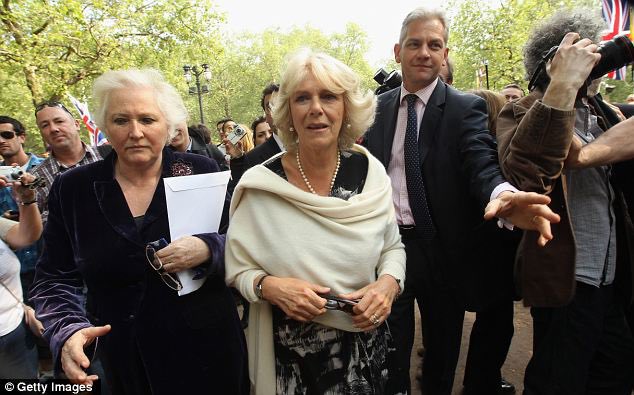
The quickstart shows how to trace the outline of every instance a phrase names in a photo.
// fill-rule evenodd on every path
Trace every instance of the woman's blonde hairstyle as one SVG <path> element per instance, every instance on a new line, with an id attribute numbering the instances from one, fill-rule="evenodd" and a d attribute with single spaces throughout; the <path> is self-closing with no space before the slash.
<path id="1" fill-rule="evenodd" d="M 282 72 L 279 94 L 274 98 L 272 115 L 279 135 L 287 150 L 294 151 L 297 145 L 297 133 L 289 131 L 292 126 L 292 115 L 290 111 L 290 103 L 291 97 L 299 85 L 308 75 L 312 75 L 332 93 L 343 95 L 344 103 L 344 118 L 338 140 L 339 149 L 350 149 L 355 142 L 374 122 L 376 103 L 375 95 L 370 91 L 362 92 L 360 84 L 360 79 L 352 69 L 340 61 L 324 53 L 315 53 L 308 49 L 302 49 L 292 55 L 288 60 L 286 69 Z"/>
<path id="2" fill-rule="evenodd" d="M 498 93 L 488 90 L 483 89 L 479 90 L 473 90 L 470 92 L 482 98 L 486 101 L 488 116 L 488 126 L 490 133 L 494 136 L 496 135 L 497 123 L 498 115 L 506 103 L 505 97 Z"/>
<path id="3" fill-rule="evenodd" d="M 243 128 L 246 132 L 244 137 L 241 139 L 242 147 L 244 153 L 251 151 L 255 146 L 253 139 L 253 133 L 252 131 L 247 125 L 243 124 L 239 124 L 239 126 Z"/>
<path id="4" fill-rule="evenodd" d="M 179 123 L 187 121 L 188 114 L 181 97 L 173 86 L 166 81 L 160 72 L 154 69 L 131 69 L 127 70 L 119 70 L 107 71 L 95 80 L 93 87 L 93 96 L 96 106 L 94 113 L 95 121 L 101 130 L 108 136 L 108 131 L 106 125 L 106 117 L 107 109 L 110 103 L 110 95 L 114 90 L 124 88 L 149 88 L 153 90 L 155 99 L 158 107 L 165 118 L 168 126 L 168 136 L 166 144 L 170 142 L 176 135 L 176 127 Z"/>

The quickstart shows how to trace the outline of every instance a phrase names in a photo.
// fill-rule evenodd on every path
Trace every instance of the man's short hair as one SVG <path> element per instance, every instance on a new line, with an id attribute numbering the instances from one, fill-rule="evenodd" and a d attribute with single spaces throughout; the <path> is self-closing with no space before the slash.
<path id="1" fill-rule="evenodd" d="M 219 125 L 225 125 L 223 124 L 229 121 L 232 121 L 232 119 L 230 118 L 224 118 L 220 120 L 219 120 L 216 125 L 218 126 Z"/>
<path id="2" fill-rule="evenodd" d="M 0 118 L 0 124 L 2 124 L 7 123 L 12 125 L 15 133 L 17 135 L 21 135 L 26 134 L 26 130 L 22 123 L 12 117 L 1 115 Z"/>
<path id="3" fill-rule="evenodd" d="M 399 44 L 402 45 L 406 37 L 408 28 L 412 22 L 421 20 L 423 21 L 432 20 L 436 20 L 440 21 L 444 28 L 443 37 L 446 46 L 449 36 L 449 29 L 445 12 L 439 9 L 420 7 L 410 12 L 405 18 L 402 23 L 399 40 Z"/>
<path id="4" fill-rule="evenodd" d="M 261 107 L 265 112 L 266 110 L 264 103 L 264 100 L 266 96 L 270 95 L 274 92 L 278 92 L 279 90 L 279 84 L 275 83 L 270 83 L 272 84 L 267 85 L 262 92 L 261 101 Z"/>
<path id="5" fill-rule="evenodd" d="M 601 16 L 596 11 L 586 8 L 578 8 L 574 9 L 561 10 L 557 12 L 534 29 L 528 39 L 523 49 L 526 80 L 528 81 L 537 68 L 543 57 L 551 48 L 560 44 L 564 36 L 569 32 L 575 32 L 579 34 L 581 38 L 588 38 L 594 42 L 598 42 L 601 37 L 601 33 L 606 27 Z M 547 87 L 550 81 L 547 73 L 542 72 L 536 81 L 535 86 L 543 90 Z"/>
<path id="6" fill-rule="evenodd" d="M 448 57 L 446 59 L 446 71 L 447 69 L 446 75 L 447 73 L 446 78 L 442 75 L 442 70 L 439 76 L 445 83 L 452 85 L 451 84 L 453 83 L 454 73 L 454 65 L 452 60 Z"/>
<path id="7" fill-rule="evenodd" d="M 205 144 L 209 144 L 211 141 L 211 131 L 206 125 L 202 124 L 196 124 L 188 126 L 188 130 L 190 137 L 195 138 L 197 137 L 199 140 L 204 141 Z"/>

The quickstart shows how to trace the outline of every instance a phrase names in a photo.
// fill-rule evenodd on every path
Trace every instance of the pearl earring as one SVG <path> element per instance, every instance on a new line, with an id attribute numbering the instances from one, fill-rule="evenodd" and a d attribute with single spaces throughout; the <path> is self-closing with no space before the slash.
<path id="1" fill-rule="evenodd" d="M 289 129 L 290 132 L 295 132 L 295 130 L 293 126 L 290 126 Z"/>
<path id="2" fill-rule="evenodd" d="M 347 123 L 346 126 L 347 129 L 350 129 L 351 128 L 351 124 L 349 123 Z"/>

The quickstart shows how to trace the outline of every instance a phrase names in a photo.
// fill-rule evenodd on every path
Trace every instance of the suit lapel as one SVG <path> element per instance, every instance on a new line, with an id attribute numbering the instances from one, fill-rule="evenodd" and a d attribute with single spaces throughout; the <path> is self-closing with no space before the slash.
<path id="1" fill-rule="evenodd" d="M 391 153 L 394 137 L 397 117 L 400 104 L 399 102 L 401 87 L 390 90 L 386 95 L 385 101 L 386 101 L 385 109 L 386 113 L 381 126 L 383 128 L 384 138 L 384 145 L 383 143 L 384 150 L 383 155 L 385 168 L 388 168 L 391 158 Z"/>
<path id="2" fill-rule="evenodd" d="M 141 237 L 128 206 L 123 193 L 118 183 L 114 177 L 114 165 L 116 158 L 116 153 L 108 159 L 104 160 L 109 162 L 104 164 L 104 172 L 98 180 L 93 183 L 94 188 L 99 207 L 110 226 L 120 235 L 124 238 L 138 245 L 145 245 Z M 174 160 L 174 154 L 171 149 L 165 148 L 163 151 L 163 176 L 158 183 L 151 202 L 144 216 L 143 228 L 145 228 L 157 220 L 163 217 L 167 218 L 167 208 L 165 202 L 165 195 L 163 177 L 170 176 L 171 166 Z"/>
<path id="3" fill-rule="evenodd" d="M 100 210 L 101 210 L 105 219 L 116 232 L 123 237 L 136 244 L 142 244 L 133 219 L 121 189 L 114 177 L 114 165 L 116 158 L 116 153 L 103 161 L 103 175 L 93 182 L 93 186 Z"/>
<path id="4" fill-rule="evenodd" d="M 420 159 L 420 163 L 423 164 L 431 147 L 435 142 L 437 134 L 440 133 L 439 127 L 440 121 L 442 118 L 446 95 L 446 86 L 440 79 L 426 106 L 418 135 L 423 137 L 418 140 L 419 145 Z"/>
<path id="5" fill-rule="evenodd" d="M 162 176 L 158 183 L 151 202 L 145 214 L 143 225 L 143 228 L 145 228 L 160 218 L 163 217 L 167 218 L 167 208 L 164 183 L 163 179 L 166 177 L 172 177 L 172 165 L 176 159 L 174 152 L 169 150 L 164 149 L 162 159 Z"/>

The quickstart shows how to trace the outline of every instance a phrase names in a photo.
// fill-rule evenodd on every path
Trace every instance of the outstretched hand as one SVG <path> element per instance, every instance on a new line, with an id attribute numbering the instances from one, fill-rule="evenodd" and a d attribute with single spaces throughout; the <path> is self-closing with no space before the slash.
<path id="1" fill-rule="evenodd" d="M 515 192 L 505 191 L 500 194 L 496 199 L 491 200 L 485 209 L 484 218 L 488 220 L 496 217 L 505 219 L 514 225 L 522 229 L 538 231 L 540 234 L 538 241 L 539 246 L 545 246 L 547 242 L 553 238 L 550 224 L 560 222 L 560 216 L 552 211 L 547 205 L 551 202 L 548 196 L 532 192 L 519 191 Z"/>
<path id="2" fill-rule="evenodd" d="M 84 370 L 89 367 L 90 362 L 83 349 L 94 342 L 97 337 L 107 334 L 111 329 L 110 325 L 84 328 L 74 333 L 63 345 L 60 358 L 63 370 L 69 380 L 76 384 L 91 384 L 98 379 L 98 375 L 87 375 Z"/>

